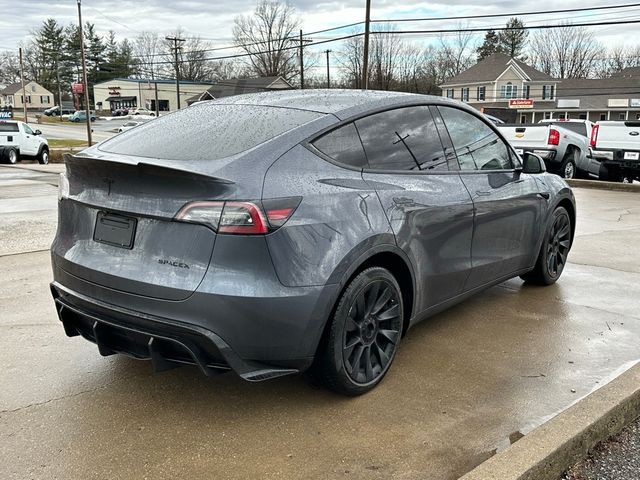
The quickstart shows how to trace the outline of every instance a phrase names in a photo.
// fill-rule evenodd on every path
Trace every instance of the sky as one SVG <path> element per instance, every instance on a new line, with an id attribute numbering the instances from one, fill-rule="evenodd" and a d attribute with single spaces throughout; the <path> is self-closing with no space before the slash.
<path id="1" fill-rule="evenodd" d="M 233 21 L 236 16 L 251 13 L 257 0 L 200 0 L 178 1 L 140 0 L 83 0 L 83 20 L 94 23 L 99 33 L 105 34 L 110 30 L 115 31 L 118 39 L 133 38 L 141 31 L 150 31 L 165 35 L 181 27 L 187 36 L 199 36 L 216 46 L 228 46 L 231 42 Z M 451 0 L 436 2 L 427 2 L 416 0 L 372 0 L 371 19 L 435 18 L 470 15 L 515 13 L 619 4 L 628 5 L 628 0 L 567 0 L 560 2 L 553 0 L 489 1 L 485 0 Z M 59 0 L 55 2 L 34 0 L 0 0 L 0 11 L 5 12 L 0 18 L 0 50 L 16 50 L 19 44 L 28 40 L 30 33 L 40 25 L 45 18 L 52 17 L 62 24 L 77 22 L 77 0 Z M 365 0 L 289 0 L 301 18 L 304 31 L 309 32 L 365 20 Z M 640 2 L 622 9 L 600 12 L 561 13 L 522 17 L 527 25 L 540 25 L 563 22 L 593 22 L 607 20 L 640 19 Z M 608 46 L 622 45 L 626 42 L 640 43 L 638 24 L 592 27 L 599 41 Z M 461 25 L 459 21 L 432 21 L 396 23 L 399 29 L 424 29 L 455 28 Z M 506 17 L 470 21 L 464 24 L 472 27 L 488 27 L 505 25 Z M 352 27 L 347 29 L 311 36 L 314 41 L 323 40 L 353 31 Z M 426 44 L 435 42 L 437 35 L 424 36 L 406 35 L 412 40 Z M 338 43 L 321 45 L 321 50 L 341 48 Z"/>

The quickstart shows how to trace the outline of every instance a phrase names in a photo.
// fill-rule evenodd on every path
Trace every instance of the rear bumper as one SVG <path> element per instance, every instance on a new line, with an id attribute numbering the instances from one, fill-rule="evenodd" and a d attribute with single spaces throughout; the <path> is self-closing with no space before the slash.
<path id="1" fill-rule="evenodd" d="M 51 288 L 58 315 L 67 335 L 71 337 L 80 335 L 98 346 L 99 352 L 104 356 L 120 353 L 139 359 L 150 359 L 156 371 L 163 371 L 182 364 L 190 364 L 198 366 L 205 375 L 209 376 L 231 370 L 247 381 L 260 381 L 305 370 L 310 364 L 313 358 L 288 361 L 289 367 L 275 366 L 256 361 L 242 359 L 219 335 L 205 328 L 187 324 L 171 319 L 136 312 L 92 299 L 53 282 Z"/>
<path id="2" fill-rule="evenodd" d="M 521 150 L 524 152 L 530 152 L 539 155 L 543 160 L 551 162 L 555 160 L 557 152 L 553 149 L 543 149 L 538 147 L 514 146 L 515 150 Z"/>
<path id="3" fill-rule="evenodd" d="M 594 150 L 592 153 L 593 157 L 596 158 L 606 165 L 614 165 L 620 168 L 637 171 L 640 170 L 640 160 L 625 159 L 625 152 L 636 153 L 640 154 L 639 150 L 608 149 L 604 150 Z"/>

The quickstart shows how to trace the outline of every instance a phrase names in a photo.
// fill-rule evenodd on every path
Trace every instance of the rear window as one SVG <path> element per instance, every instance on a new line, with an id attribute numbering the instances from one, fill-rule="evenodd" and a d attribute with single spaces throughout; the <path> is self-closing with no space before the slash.
<path id="1" fill-rule="evenodd" d="M 103 142 L 99 148 L 103 151 L 119 154 L 154 158 L 189 161 L 194 160 L 214 160 L 224 158 L 250 149 L 272 138 L 325 115 L 320 113 L 293 109 L 248 105 L 224 105 L 212 103 L 202 103 L 160 118 L 155 119 Z"/>
<path id="2" fill-rule="evenodd" d="M 6 122 L 0 122 L 0 132 L 17 132 L 19 131 L 18 126 L 18 124 L 14 122 L 10 123 Z"/>
<path id="3" fill-rule="evenodd" d="M 566 129 L 572 131 L 585 137 L 587 137 L 587 131 L 585 123 L 573 122 L 553 122 L 552 124 Z"/>

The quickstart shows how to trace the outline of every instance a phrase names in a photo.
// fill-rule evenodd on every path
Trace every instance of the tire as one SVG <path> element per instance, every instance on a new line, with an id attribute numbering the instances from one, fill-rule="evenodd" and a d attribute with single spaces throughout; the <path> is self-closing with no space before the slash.
<path id="1" fill-rule="evenodd" d="M 571 179 L 576 177 L 576 173 L 577 169 L 575 160 L 578 153 L 576 150 L 571 150 L 571 152 L 566 154 L 563 160 L 557 170 L 558 175 L 566 179 Z"/>
<path id="2" fill-rule="evenodd" d="M 557 207 L 553 213 L 545 234 L 537 260 L 533 270 L 520 276 L 525 282 L 540 285 L 550 285 L 556 282 L 560 277 L 564 269 L 571 246 L 571 219 L 567 211 L 564 207 Z"/>
<path id="3" fill-rule="evenodd" d="M 48 148 L 45 147 L 41 149 L 37 158 L 39 164 L 45 165 L 49 163 L 49 152 Z"/>
<path id="4" fill-rule="evenodd" d="M 351 396 L 361 395 L 371 390 L 384 378 L 392 363 L 401 338 L 404 314 L 401 290 L 394 276 L 386 269 L 379 267 L 373 267 L 365 270 L 355 277 L 345 288 L 341 294 L 326 335 L 322 342 L 312 368 L 314 376 L 329 389 L 339 393 Z"/>
<path id="5" fill-rule="evenodd" d="M 19 155 L 18 151 L 14 148 L 10 148 L 4 151 L 4 157 L 7 163 L 12 164 L 16 164 L 19 159 Z"/>
<path id="6" fill-rule="evenodd" d="M 614 166 L 608 166 L 604 164 L 601 164 L 599 170 L 599 179 L 603 181 L 616 182 L 623 182 L 623 177 L 618 168 Z"/>

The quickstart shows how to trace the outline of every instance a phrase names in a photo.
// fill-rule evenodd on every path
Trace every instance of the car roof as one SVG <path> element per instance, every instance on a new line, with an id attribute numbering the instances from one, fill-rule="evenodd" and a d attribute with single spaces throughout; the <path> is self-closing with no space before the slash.
<path id="1" fill-rule="evenodd" d="M 452 102 L 442 97 L 401 92 L 366 90 L 326 89 L 312 89 L 308 90 L 291 90 L 273 91 L 233 96 L 211 101 L 218 104 L 237 105 L 257 105 L 299 109 L 334 115 L 341 120 L 360 113 L 380 109 L 391 106 L 431 103 L 449 103 L 459 105 L 458 102 Z"/>

